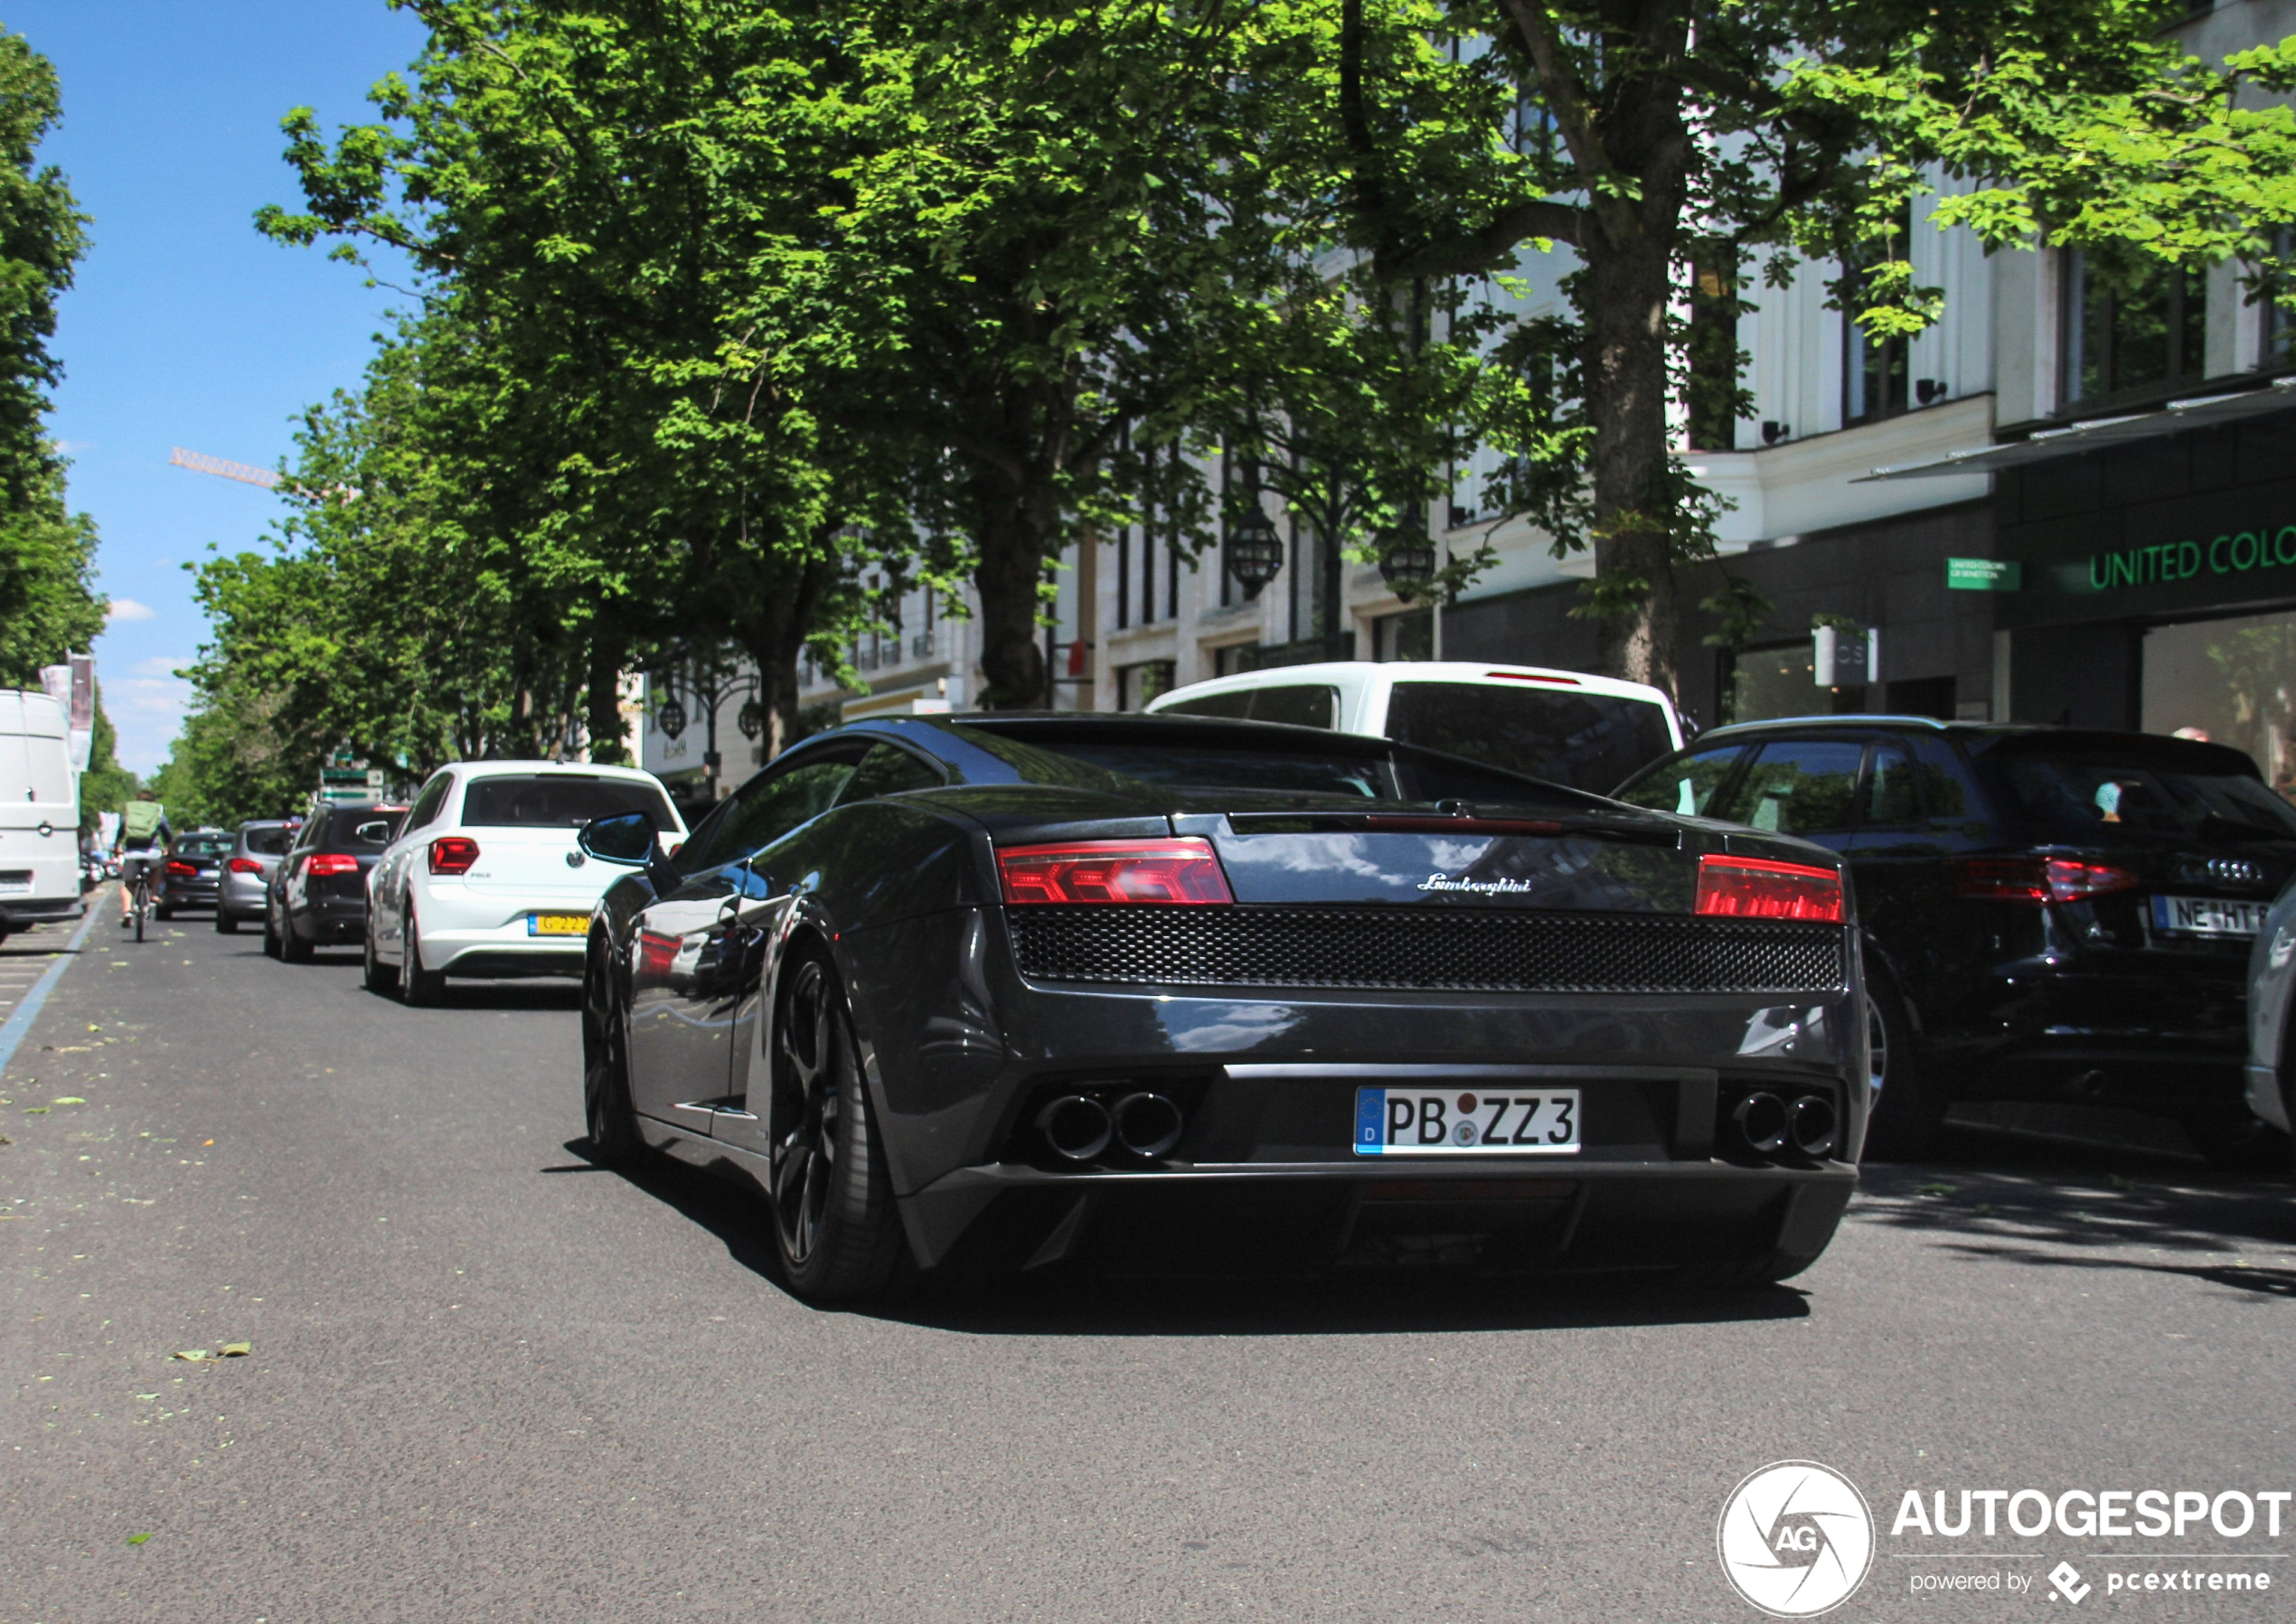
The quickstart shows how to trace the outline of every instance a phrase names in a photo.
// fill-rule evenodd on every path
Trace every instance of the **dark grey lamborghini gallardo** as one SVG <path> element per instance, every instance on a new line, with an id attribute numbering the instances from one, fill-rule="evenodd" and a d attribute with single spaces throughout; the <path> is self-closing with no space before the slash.
<path id="1" fill-rule="evenodd" d="M 1312 729 L 1194 718 L 1033 715 L 868 721 L 805 741 L 746 784 L 666 857 L 641 813 L 590 824 L 582 850 L 634 869 L 607 893 L 589 934 L 584 1010 L 587 1117 L 596 1155 L 614 1162 L 654 1148 L 757 1182 L 792 1287 L 817 1300 L 866 1299 L 899 1275 L 951 1263 L 1219 1272 L 1431 1263 L 1495 1272 L 1684 1269 L 1705 1280 L 1773 1281 L 1804 1269 L 1830 1242 L 1849 1195 L 1868 1102 L 1858 958 L 1837 859 L 1796 840 L 1642 810 L 1409 746 Z"/>

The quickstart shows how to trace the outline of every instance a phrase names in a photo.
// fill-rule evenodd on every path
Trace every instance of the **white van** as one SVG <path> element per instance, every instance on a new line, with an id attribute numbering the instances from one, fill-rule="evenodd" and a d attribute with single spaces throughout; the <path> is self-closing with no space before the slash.
<path id="1" fill-rule="evenodd" d="M 1161 695 L 1145 706 L 1147 712 L 1228 718 L 1318 727 L 1423 746 L 1580 789 L 1606 795 L 1635 770 L 1685 743 L 1681 721 L 1668 696 L 1655 687 L 1563 670 L 1471 662 L 1343 662 L 1275 668 L 1188 685 Z"/>
<path id="2" fill-rule="evenodd" d="M 67 717 L 63 704 L 44 691 L 0 690 L 0 937 L 33 923 L 76 919 L 83 915 L 78 836 L 80 812 L 77 781 L 68 756 Z"/>

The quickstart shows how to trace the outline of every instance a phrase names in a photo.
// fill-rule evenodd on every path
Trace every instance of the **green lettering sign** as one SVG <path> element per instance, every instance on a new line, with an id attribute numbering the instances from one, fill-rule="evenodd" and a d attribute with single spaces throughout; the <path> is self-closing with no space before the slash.
<path id="1" fill-rule="evenodd" d="M 1991 559 L 1947 557 L 1946 561 L 1946 587 L 1950 589 L 1988 591 L 2013 591 L 2021 588 L 2023 566 L 2018 561 Z"/>
<path id="2" fill-rule="evenodd" d="M 2188 540 L 2093 554 L 2086 564 L 2085 585 L 2088 590 L 2102 591 L 2192 579 L 2205 573 L 2216 576 L 2238 575 L 2259 569 L 2296 566 L 2296 524 L 2225 532 L 2206 540 Z M 1964 585 L 1953 577 L 1956 565 L 1973 561 L 1948 559 L 1948 586 Z M 2072 566 L 2077 588 L 2080 566 Z"/>

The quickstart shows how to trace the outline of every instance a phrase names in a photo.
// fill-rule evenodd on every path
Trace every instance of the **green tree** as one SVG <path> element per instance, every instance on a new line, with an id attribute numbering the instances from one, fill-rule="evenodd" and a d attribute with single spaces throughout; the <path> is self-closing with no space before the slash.
<path id="1" fill-rule="evenodd" d="M 74 266 L 87 249 L 86 221 L 59 169 L 37 164 L 37 146 L 61 116 L 54 69 L 19 35 L 0 34 L 0 685 L 36 685 L 38 670 L 75 649 L 85 650 L 102 627 L 105 605 L 92 587 L 95 530 L 89 519 L 66 510 L 63 461 L 48 437 L 44 419 L 62 369 L 48 347 L 56 327 L 56 300 L 71 284 Z"/>
<path id="2" fill-rule="evenodd" d="M 1389 290 L 1430 278 L 1498 275 L 1558 244 L 1576 256 L 1564 314 L 1520 330 L 1496 347 L 1485 428 L 1519 458 L 1510 496 L 1567 548 L 1592 547 L 1598 568 L 1583 612 L 1595 615 L 1605 671 L 1673 686 L 1683 565 L 1709 555 L 1715 504 L 1670 451 L 1670 418 L 1688 388 L 1686 304 L 1701 271 L 1738 299 L 1755 259 L 1773 280 L 1791 275 L 1801 256 L 1827 265 L 1831 297 L 1875 336 L 1915 331 L 1936 315 L 1936 291 L 1916 286 L 1901 225 L 1910 199 L 1933 194 L 1937 224 L 1970 226 L 1991 247 L 2098 246 L 2186 264 L 2235 258 L 2275 273 L 2274 229 L 2296 216 L 2296 114 L 2249 93 L 2296 88 L 2296 40 L 2207 66 L 2160 32 L 2187 8 L 2158 0 L 1319 0 L 1288 13 L 1311 70 L 1259 107 L 1293 216 L 1352 245 Z"/>

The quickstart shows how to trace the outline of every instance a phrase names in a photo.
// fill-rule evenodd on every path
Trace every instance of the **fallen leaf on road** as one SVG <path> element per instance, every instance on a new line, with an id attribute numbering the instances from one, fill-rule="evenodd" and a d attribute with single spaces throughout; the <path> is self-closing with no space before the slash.
<path id="1" fill-rule="evenodd" d="M 139 1545 L 153 1537 L 152 1533 L 146 1532 L 127 1537 L 126 1543 L 132 1545 Z"/>
<path id="2" fill-rule="evenodd" d="M 53 1105 L 82 1105 L 88 1103 L 84 1098 L 76 1096 L 61 1096 L 51 1101 Z"/>
<path id="3" fill-rule="evenodd" d="M 211 1147 L 216 1142 L 212 1139 L 203 1141 L 203 1147 Z"/>
<path id="4" fill-rule="evenodd" d="M 245 1356 L 251 1353 L 251 1342 L 242 1341 L 222 1345 L 218 1350 L 218 1357 Z"/>
<path id="5" fill-rule="evenodd" d="M 25 1114 L 45 1114 L 50 1112 L 51 1108 L 47 1106 L 26 1108 Z"/>
<path id="6" fill-rule="evenodd" d="M 1947 1195 L 1954 1193 L 1957 1187 L 1951 1184 L 1939 1182 L 1925 1184 L 1918 1187 L 1918 1193 L 1928 1195 Z"/>
<path id="7" fill-rule="evenodd" d="M 178 1350 L 169 1356 L 174 1359 L 190 1362 L 204 1362 L 212 1360 L 215 1356 L 208 1349 L 195 1349 L 193 1350 Z"/>

